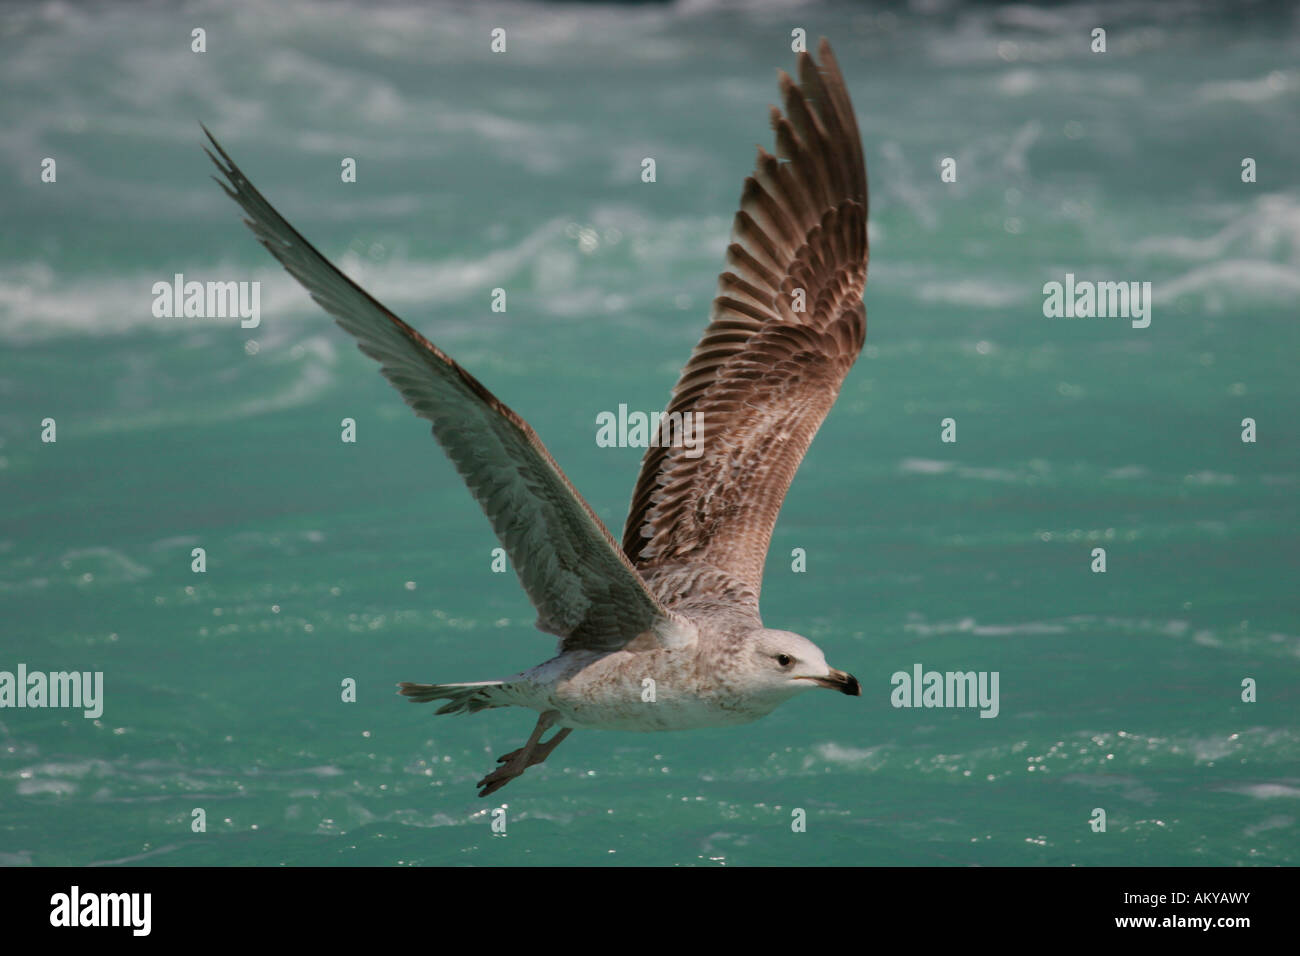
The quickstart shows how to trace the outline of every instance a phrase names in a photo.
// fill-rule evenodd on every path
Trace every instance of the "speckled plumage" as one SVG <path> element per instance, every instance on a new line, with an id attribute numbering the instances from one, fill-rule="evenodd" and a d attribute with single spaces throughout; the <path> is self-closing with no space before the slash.
<path id="1" fill-rule="evenodd" d="M 499 759 L 502 766 L 478 783 L 485 797 L 541 761 L 574 729 L 673 730 L 744 723 L 761 717 L 798 692 L 818 685 L 856 695 L 861 690 L 852 676 L 828 667 L 819 648 L 797 634 L 764 628 L 758 610 L 763 568 L 773 527 L 792 478 L 863 344 L 865 327 L 867 184 L 860 139 L 846 88 L 828 43 L 822 39 L 818 61 L 799 53 L 797 84 L 782 71 L 779 78 L 786 113 L 771 109 L 777 155 L 759 149 L 755 172 L 746 180 L 707 328 L 672 393 L 667 413 L 694 413 L 705 422 L 700 455 L 666 441 L 646 453 L 635 489 L 621 548 L 547 452 L 532 428 L 444 353 L 339 272 L 276 212 L 210 135 L 223 188 L 243 209 L 253 233 L 357 342 L 433 431 L 489 519 L 539 616 L 538 627 L 561 638 L 556 657 L 502 680 L 452 684 L 401 684 L 401 692 L 414 702 L 446 701 L 439 714 L 517 705 L 539 711 L 539 721 L 525 746 Z"/>

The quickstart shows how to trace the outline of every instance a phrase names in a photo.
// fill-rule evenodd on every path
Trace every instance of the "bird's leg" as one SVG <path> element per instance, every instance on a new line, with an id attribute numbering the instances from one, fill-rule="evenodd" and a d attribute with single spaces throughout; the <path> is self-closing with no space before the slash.
<path id="1" fill-rule="evenodd" d="M 527 766 L 531 767 L 545 761 L 557 745 L 571 732 L 572 728 L 563 728 L 544 743 L 539 743 L 534 747 L 532 755 L 529 759 Z M 514 759 L 522 753 L 525 748 L 521 748 L 497 759 L 497 763 L 503 763 Z"/>
<path id="2" fill-rule="evenodd" d="M 511 780 L 521 775 L 529 767 L 543 762 L 565 737 L 571 732 L 571 728 L 560 729 L 548 742 L 541 743 L 541 737 L 559 718 L 559 711 L 543 711 L 525 746 L 497 759 L 502 765 L 479 781 L 480 797 L 485 797 L 499 789 Z"/>

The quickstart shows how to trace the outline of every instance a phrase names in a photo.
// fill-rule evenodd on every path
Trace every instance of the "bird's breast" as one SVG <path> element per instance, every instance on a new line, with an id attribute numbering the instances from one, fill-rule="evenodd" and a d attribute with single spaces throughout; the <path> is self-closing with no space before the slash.
<path id="1" fill-rule="evenodd" d="M 537 689 L 545 694 L 546 705 L 562 713 L 563 724 L 578 729 L 614 729 L 636 731 L 680 730 L 748 723 L 766 714 L 771 708 L 760 708 L 737 694 L 723 682 L 698 668 L 692 658 L 670 653 L 639 654 L 616 652 L 549 674 L 548 686 Z"/>

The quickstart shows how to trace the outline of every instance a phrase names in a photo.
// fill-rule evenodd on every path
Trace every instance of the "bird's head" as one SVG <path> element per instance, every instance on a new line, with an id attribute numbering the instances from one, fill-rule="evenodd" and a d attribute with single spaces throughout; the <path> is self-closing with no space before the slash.
<path id="1" fill-rule="evenodd" d="M 801 691 L 819 687 L 838 691 L 851 696 L 861 696 L 860 683 L 852 675 L 829 666 L 821 649 L 807 639 L 793 632 L 764 629 L 757 632 L 751 646 L 759 671 L 764 689 L 774 693 L 792 696 Z"/>

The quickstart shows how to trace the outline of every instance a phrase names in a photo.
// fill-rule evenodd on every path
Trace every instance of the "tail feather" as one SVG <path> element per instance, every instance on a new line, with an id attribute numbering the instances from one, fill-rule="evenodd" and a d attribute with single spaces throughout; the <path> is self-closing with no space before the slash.
<path id="1" fill-rule="evenodd" d="M 507 706 L 507 702 L 494 699 L 494 691 L 501 689 L 505 685 L 500 681 L 484 681 L 441 684 L 425 684 L 406 682 L 398 683 L 399 693 L 407 697 L 412 703 L 425 703 L 437 700 L 450 701 L 437 710 L 435 714 L 473 713 L 487 708 Z"/>

